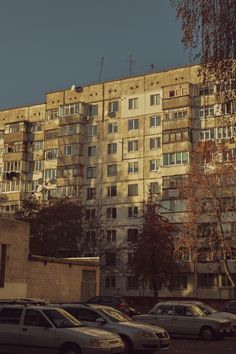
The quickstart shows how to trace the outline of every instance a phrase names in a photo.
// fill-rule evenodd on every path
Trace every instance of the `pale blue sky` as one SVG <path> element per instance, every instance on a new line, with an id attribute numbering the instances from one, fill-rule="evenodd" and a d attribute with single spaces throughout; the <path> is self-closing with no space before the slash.
<path id="1" fill-rule="evenodd" d="M 46 92 L 63 89 L 75 84 L 81 85 L 98 81 L 101 58 L 104 57 L 102 81 L 123 77 L 129 74 L 129 65 L 128 60 L 131 53 L 134 57 L 133 74 L 142 74 L 150 71 L 150 64 L 154 64 L 155 70 L 184 65 L 189 63 L 189 54 L 184 50 L 181 40 L 180 26 L 175 17 L 175 11 L 171 6 L 169 0 L 0 0 L 0 41 L 1 45 L 0 66 L 0 109 L 36 103 L 44 101 Z"/>

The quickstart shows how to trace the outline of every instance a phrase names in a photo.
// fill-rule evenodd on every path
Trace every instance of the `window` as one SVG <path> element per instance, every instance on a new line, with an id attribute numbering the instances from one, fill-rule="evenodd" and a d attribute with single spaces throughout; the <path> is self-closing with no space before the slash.
<path id="1" fill-rule="evenodd" d="M 187 275 L 181 274 L 177 274 L 175 278 L 175 289 L 176 289 L 180 290 L 187 289 Z"/>
<path id="2" fill-rule="evenodd" d="M 127 255 L 127 259 L 128 257 L 127 261 L 129 262 L 127 262 L 129 267 L 133 267 L 134 266 L 134 262 L 135 252 L 128 252 Z"/>
<path id="3" fill-rule="evenodd" d="M 94 220 L 96 217 L 96 210 L 94 209 L 86 209 L 85 215 L 87 220 Z"/>
<path id="4" fill-rule="evenodd" d="M 138 229 L 128 229 L 127 240 L 128 242 L 135 243 L 137 241 L 138 237 Z"/>
<path id="5" fill-rule="evenodd" d="M 46 150 L 45 153 L 45 160 L 52 160 L 57 158 L 58 150 L 57 148 L 51 148 L 53 149 Z"/>
<path id="6" fill-rule="evenodd" d="M 96 136 L 98 132 L 98 128 L 97 125 L 88 125 L 87 130 L 88 128 L 87 132 L 89 137 L 91 137 Z"/>
<path id="7" fill-rule="evenodd" d="M 150 138 L 150 149 L 155 149 L 160 148 L 161 142 L 161 141 L 160 137 L 156 137 L 154 138 Z"/>
<path id="8" fill-rule="evenodd" d="M 212 105 L 213 106 L 209 106 L 201 107 L 199 110 L 199 117 L 202 118 L 212 116 L 214 116 L 214 106 Z"/>
<path id="9" fill-rule="evenodd" d="M 151 106 L 156 105 L 160 105 L 160 94 L 152 94 L 154 95 L 150 95 L 150 104 Z"/>
<path id="10" fill-rule="evenodd" d="M 234 130 L 233 132 L 233 127 L 229 126 L 225 126 L 227 127 L 217 127 L 216 130 L 216 136 L 218 139 L 227 138 L 232 138 L 235 134 Z"/>
<path id="11" fill-rule="evenodd" d="M 89 179 L 98 177 L 97 176 L 97 167 L 95 166 L 91 166 L 93 167 L 87 167 L 87 178 Z"/>
<path id="12" fill-rule="evenodd" d="M 116 286 L 116 277 L 114 276 L 109 276 L 108 278 L 108 275 L 105 279 L 105 288 L 115 288 Z"/>
<path id="13" fill-rule="evenodd" d="M 128 196 L 138 196 L 138 184 L 129 184 L 128 187 Z"/>
<path id="14" fill-rule="evenodd" d="M 169 93 L 169 97 L 174 97 L 176 94 L 175 90 L 170 90 Z"/>
<path id="15" fill-rule="evenodd" d="M 58 170 L 54 169 L 45 169 L 44 172 L 44 179 L 46 180 L 50 179 L 49 180 L 57 178 L 56 177 L 56 171 Z"/>
<path id="16" fill-rule="evenodd" d="M 107 189 L 107 196 L 110 197 L 117 196 L 117 186 L 115 185 L 111 185 L 113 186 L 108 186 Z"/>
<path id="17" fill-rule="evenodd" d="M 6 264 L 7 250 L 7 245 L 3 244 L 0 244 L 0 287 L 4 287 L 5 277 Z M 1 319 L 1 312 L 0 314 L 0 321 Z"/>
<path id="18" fill-rule="evenodd" d="M 54 109 L 47 112 L 47 120 L 53 120 L 58 118 L 58 109 Z"/>
<path id="19" fill-rule="evenodd" d="M 114 207 L 110 207 L 106 209 L 106 218 L 109 219 L 116 219 L 117 217 L 117 209 Z"/>
<path id="20" fill-rule="evenodd" d="M 4 130 L 0 130 L 0 139 L 3 139 L 4 137 Z"/>
<path id="21" fill-rule="evenodd" d="M 164 177 L 163 178 L 163 189 L 167 189 L 182 188 L 187 185 L 187 178 L 189 178 L 185 175 L 174 175 L 176 176 Z"/>
<path id="22" fill-rule="evenodd" d="M 185 129 L 182 130 L 178 129 L 180 130 L 166 131 L 163 134 L 163 144 L 168 143 L 176 142 L 181 141 L 189 141 L 191 137 L 190 132 L 189 130 Z"/>
<path id="23" fill-rule="evenodd" d="M 94 243 L 95 241 L 96 235 L 95 231 L 91 230 L 87 231 L 86 232 L 86 241 L 90 243 Z"/>
<path id="24" fill-rule="evenodd" d="M 43 141 L 36 141 L 34 142 L 33 143 L 33 149 L 34 151 L 38 151 L 43 149 Z"/>
<path id="25" fill-rule="evenodd" d="M 116 253 L 106 253 L 105 256 L 105 265 L 108 266 L 116 266 Z"/>
<path id="26" fill-rule="evenodd" d="M 108 153 L 109 154 L 116 154 L 117 152 L 117 143 L 110 143 L 112 144 L 108 144 L 108 151 L 107 149 Z"/>
<path id="27" fill-rule="evenodd" d="M 111 101 L 113 102 L 109 102 L 108 105 L 108 111 L 109 113 L 118 112 L 119 104 L 118 106 L 118 101 Z"/>
<path id="28" fill-rule="evenodd" d="M 132 98 L 128 100 L 128 109 L 130 110 L 137 109 L 138 107 L 138 98 Z"/>
<path id="29" fill-rule="evenodd" d="M 87 200 L 91 200 L 96 199 L 96 188 L 87 188 Z"/>
<path id="30" fill-rule="evenodd" d="M 161 203 L 164 209 L 164 212 L 183 212 L 187 210 L 187 207 L 186 200 L 178 199 L 171 199 L 169 200 L 163 200 L 162 203 Z"/>
<path id="31" fill-rule="evenodd" d="M 155 160 L 150 160 L 150 171 L 157 171 L 159 168 L 161 163 L 160 159 L 153 159 Z"/>
<path id="32" fill-rule="evenodd" d="M 138 151 L 138 140 L 131 140 L 129 141 L 128 142 L 128 152 Z"/>
<path id="33" fill-rule="evenodd" d="M 187 108 L 182 108 L 178 109 L 166 110 L 164 114 L 164 119 L 167 120 L 173 120 L 187 118 L 188 116 L 188 112 Z"/>
<path id="34" fill-rule="evenodd" d="M 30 127 L 30 132 L 34 133 L 35 132 L 42 131 L 43 129 L 43 123 L 41 122 L 34 122 L 36 123 L 32 123 Z"/>
<path id="35" fill-rule="evenodd" d="M 209 273 L 199 273 L 197 276 L 197 283 L 199 288 L 216 288 L 218 285 L 218 276 L 217 274 Z"/>
<path id="36" fill-rule="evenodd" d="M 107 176 L 117 176 L 117 165 L 115 164 L 110 164 L 112 165 L 108 165 L 107 168 Z"/>
<path id="37" fill-rule="evenodd" d="M 128 120 L 128 130 L 132 130 L 139 129 L 139 119 L 132 119 Z"/>
<path id="38" fill-rule="evenodd" d="M 60 126 L 59 131 L 59 136 L 64 136 L 76 134 L 80 132 L 80 125 L 78 124 L 70 124 L 66 125 Z"/>
<path id="39" fill-rule="evenodd" d="M 128 207 L 128 218 L 137 218 L 138 216 L 138 206 L 134 206 L 132 207 Z"/>
<path id="40" fill-rule="evenodd" d="M 98 104 L 94 104 L 94 105 L 89 106 L 89 115 L 92 116 L 97 116 L 98 114 Z"/>
<path id="41" fill-rule="evenodd" d="M 160 186 L 158 182 L 152 182 L 151 181 L 149 190 L 151 194 L 159 194 L 160 192 Z"/>
<path id="42" fill-rule="evenodd" d="M 17 171 L 21 171 L 21 161 L 10 161 L 8 162 L 4 162 L 4 171 L 7 172 Z"/>
<path id="43" fill-rule="evenodd" d="M 79 195 L 80 189 L 78 185 L 69 185 L 71 186 L 66 186 L 58 188 L 58 197 L 74 197 Z"/>
<path id="44" fill-rule="evenodd" d="M 213 83 L 209 83 L 205 85 L 200 85 L 199 90 L 199 95 L 201 96 L 208 95 L 212 95 L 214 92 L 214 87 Z"/>
<path id="45" fill-rule="evenodd" d="M 78 148 L 77 150 L 77 144 L 67 144 L 69 145 L 64 145 L 63 148 L 63 156 L 73 156 L 77 155 L 78 151 L 77 152 Z"/>
<path id="46" fill-rule="evenodd" d="M 161 124 L 161 117 L 159 116 L 150 116 L 150 128 L 160 126 Z"/>
<path id="47" fill-rule="evenodd" d="M 119 132 L 118 131 L 118 124 L 115 122 L 111 123 L 108 123 L 108 134 L 115 133 Z"/>
<path id="48" fill-rule="evenodd" d="M 66 116 L 73 115 L 81 113 L 82 109 L 82 104 L 80 103 L 73 103 L 75 104 L 71 104 L 60 106 L 59 109 L 59 116 L 62 117 Z"/>
<path id="49" fill-rule="evenodd" d="M 42 171 L 43 169 L 43 161 L 41 160 L 35 160 L 34 162 L 33 160 L 31 167 L 32 165 L 31 169 L 32 167 L 32 171 Z"/>
<path id="50" fill-rule="evenodd" d="M 174 153 L 169 153 L 163 154 L 163 164 L 164 166 L 180 164 L 187 164 L 189 161 L 189 153 L 187 152 L 178 152 Z"/>
<path id="51" fill-rule="evenodd" d="M 138 281 L 136 277 L 134 276 L 127 276 L 126 278 L 127 290 L 134 290 L 138 289 Z"/>
<path id="52" fill-rule="evenodd" d="M 0 309 L 0 324 L 9 325 L 19 325 L 19 324 L 23 309 L 19 308 L 4 308 L 4 307 Z"/>
<path id="53" fill-rule="evenodd" d="M 9 133 L 16 133 L 20 131 L 20 127 L 19 123 L 12 123 L 14 124 L 9 124 Z"/>
<path id="54" fill-rule="evenodd" d="M 35 310 L 27 309 L 25 314 L 24 321 L 24 326 L 42 327 L 44 327 L 44 328 L 49 326 L 51 327 L 49 323 L 46 319 L 39 311 Z"/>
<path id="55" fill-rule="evenodd" d="M 73 177 L 77 176 L 82 175 L 82 171 L 80 170 L 82 170 L 81 165 L 79 169 L 79 167 L 65 166 L 67 167 L 63 167 L 60 171 L 60 174 L 64 177 Z"/>
<path id="56" fill-rule="evenodd" d="M 214 128 L 210 128 L 208 129 L 204 129 L 200 131 L 200 140 L 210 140 L 215 138 L 215 130 Z"/>
<path id="57" fill-rule="evenodd" d="M 92 146 L 88 147 L 88 155 L 89 157 L 96 156 L 96 146 Z"/>
<path id="58" fill-rule="evenodd" d="M 116 230 L 112 229 L 113 230 L 107 230 L 107 241 L 112 242 L 116 241 Z"/>
<path id="59" fill-rule="evenodd" d="M 128 165 L 128 174 L 137 173 L 138 171 L 138 161 L 134 161 L 136 162 L 129 162 Z"/>

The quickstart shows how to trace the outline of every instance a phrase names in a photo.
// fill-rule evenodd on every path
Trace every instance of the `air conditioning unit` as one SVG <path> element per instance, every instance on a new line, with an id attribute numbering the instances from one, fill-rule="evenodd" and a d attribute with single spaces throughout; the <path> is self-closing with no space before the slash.
<path id="1" fill-rule="evenodd" d="M 111 118 L 115 118 L 116 116 L 116 112 L 108 112 L 108 116 Z"/>

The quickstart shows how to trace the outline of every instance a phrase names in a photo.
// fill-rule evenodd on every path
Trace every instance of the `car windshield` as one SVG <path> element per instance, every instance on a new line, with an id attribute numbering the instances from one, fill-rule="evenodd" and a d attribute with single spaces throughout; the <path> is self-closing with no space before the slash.
<path id="1" fill-rule="evenodd" d="M 204 304 L 200 304 L 199 306 L 202 311 L 206 314 L 211 314 L 217 312 L 217 311 L 214 307 Z"/>
<path id="2" fill-rule="evenodd" d="M 206 316 L 206 315 L 203 310 L 199 307 L 194 305 L 192 305 L 191 308 L 192 311 L 195 316 L 199 317 Z"/>
<path id="3" fill-rule="evenodd" d="M 61 309 L 45 309 L 44 312 L 46 315 L 57 328 L 64 328 L 79 327 L 84 326 L 81 322 L 76 319 L 71 315 L 65 311 Z"/>
<path id="4" fill-rule="evenodd" d="M 111 308 L 111 309 L 104 308 L 100 310 L 103 314 L 107 316 L 112 322 L 127 322 L 132 320 L 129 316 L 121 312 Z"/>

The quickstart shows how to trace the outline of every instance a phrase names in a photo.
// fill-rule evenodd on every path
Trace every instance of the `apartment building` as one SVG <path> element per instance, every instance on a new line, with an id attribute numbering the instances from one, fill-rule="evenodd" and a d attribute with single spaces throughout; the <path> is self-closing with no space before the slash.
<path id="1" fill-rule="evenodd" d="M 126 242 L 127 250 L 124 257 L 127 264 L 132 261 L 132 253 L 129 249 L 129 244 L 136 237 L 140 223 L 141 207 L 150 190 L 163 204 L 165 213 L 174 224 L 182 224 L 186 217 L 186 200 L 180 198 L 177 187 L 185 177 L 189 166 L 189 155 L 200 140 L 221 139 L 231 139 L 233 153 L 236 155 L 236 149 L 232 136 L 236 134 L 234 126 L 236 117 L 231 114 L 234 107 L 217 103 L 215 97 L 216 84 L 202 84 L 195 65 L 138 76 L 84 86 L 74 86 L 70 89 L 47 93 L 46 103 L 0 111 L 0 194 L 7 197 L 1 204 L 2 212 L 11 213 L 18 209 L 27 195 L 33 193 L 39 198 L 46 200 L 50 197 L 78 197 L 86 201 L 92 218 L 94 205 L 99 204 L 104 208 L 107 227 L 107 243 Z M 164 292 L 168 296 L 192 296 L 216 298 L 229 298 L 233 295 L 222 270 L 215 269 L 204 259 L 197 265 L 199 274 L 197 286 L 194 286 L 195 275 L 190 255 L 183 266 L 176 290 L 171 293 Z M 120 294 L 130 296 L 151 294 L 150 290 L 138 289 L 136 281 L 132 273 L 127 272 L 123 273 L 119 270 L 116 252 L 111 252 L 105 256 L 106 269 L 103 273 L 102 286 L 104 294 Z M 223 113 L 230 116 L 230 128 L 226 129 L 218 127 L 216 118 Z M 236 214 L 234 208 L 229 221 L 232 232 L 236 230 Z M 232 269 L 236 274 L 236 252 L 232 249 Z"/>

